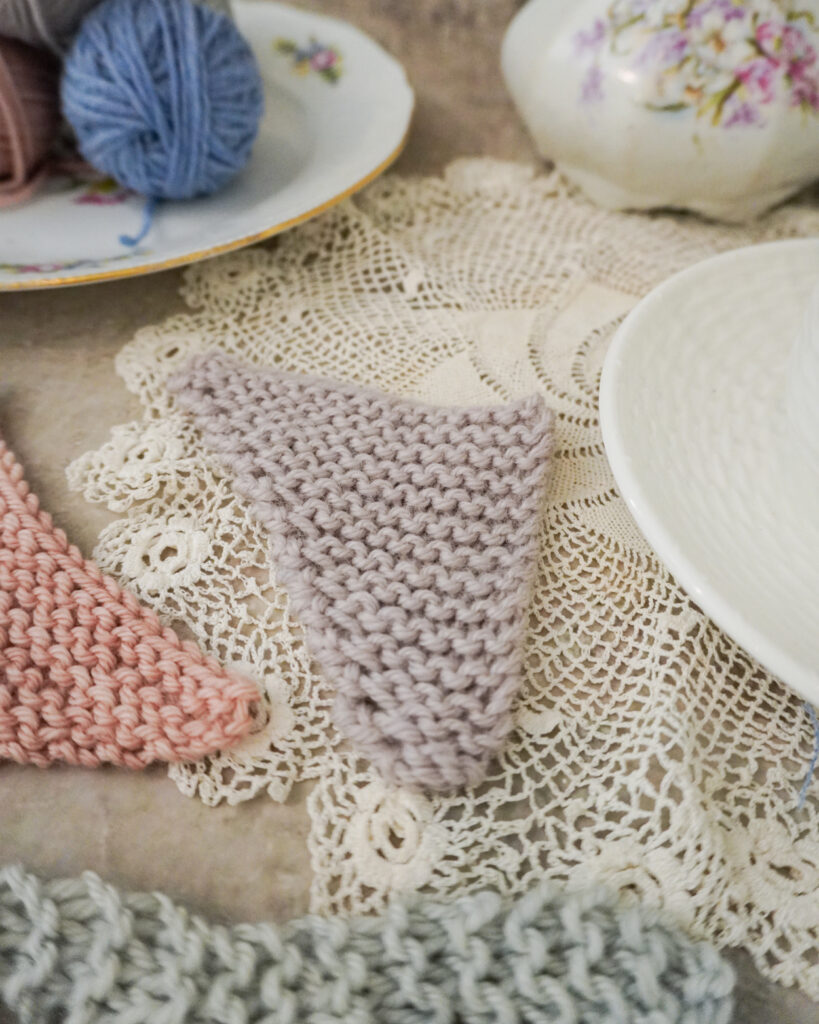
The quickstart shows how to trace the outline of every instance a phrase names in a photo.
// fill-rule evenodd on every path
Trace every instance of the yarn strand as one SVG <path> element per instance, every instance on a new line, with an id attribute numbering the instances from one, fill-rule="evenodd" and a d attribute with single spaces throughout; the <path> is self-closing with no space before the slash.
<path id="1" fill-rule="evenodd" d="M 135 247 L 141 243 L 149 233 L 153 226 L 156 211 L 158 204 L 158 200 L 154 199 L 148 199 L 145 204 L 143 212 L 143 219 L 141 227 L 137 234 L 133 236 L 123 234 L 118 237 L 121 244 L 127 247 Z"/>
<path id="2" fill-rule="evenodd" d="M 0 206 L 16 205 L 31 196 L 48 172 L 50 162 L 49 155 L 59 128 L 59 114 L 57 101 L 58 81 L 58 65 L 49 55 L 15 39 L 0 38 Z"/>
<path id="3" fill-rule="evenodd" d="M 63 59 L 82 20 L 101 0 L 0 0 L 0 35 L 27 43 L 33 46 L 50 50 L 56 57 Z"/>
<path id="4" fill-rule="evenodd" d="M 59 43 L 51 30 L 42 8 L 40 0 L 28 0 L 28 4 L 35 30 L 38 33 L 40 41 L 58 57 L 62 60 L 65 56 L 65 50 Z"/>
<path id="5" fill-rule="evenodd" d="M 804 707 L 808 714 L 814 731 L 814 751 L 799 795 L 797 808 L 800 810 L 804 807 L 809 789 L 814 776 L 817 765 L 819 762 L 819 720 L 813 707 L 810 703 L 805 702 Z"/>

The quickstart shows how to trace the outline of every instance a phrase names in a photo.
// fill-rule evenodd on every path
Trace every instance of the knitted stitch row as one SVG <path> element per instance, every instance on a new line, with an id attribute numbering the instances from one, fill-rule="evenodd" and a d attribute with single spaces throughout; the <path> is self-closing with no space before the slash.
<path id="1" fill-rule="evenodd" d="M 552 415 L 538 395 L 499 407 L 439 409 L 333 381 L 252 368 L 218 352 L 196 358 L 168 382 L 183 407 L 192 412 L 204 437 L 270 534 L 277 572 L 306 631 L 308 645 L 336 689 L 334 715 L 337 726 L 394 783 L 444 790 L 478 782 L 509 731 L 511 705 L 520 684 L 523 642 L 536 558 L 538 522 L 552 433 Z"/>
<path id="2" fill-rule="evenodd" d="M 91 768 L 108 762 L 138 769 L 152 762 L 196 759 L 232 744 L 250 730 L 250 706 L 259 693 L 250 681 L 231 676 L 190 642 L 185 642 L 88 560 L 53 525 L 24 480 L 22 468 L 0 438 L 0 758 L 43 766 L 59 760 Z"/>
<path id="3" fill-rule="evenodd" d="M 491 891 L 468 895 L 449 903 L 422 899 L 391 905 L 380 918 L 344 920 L 307 916 L 282 927 L 271 924 L 211 925 L 160 894 L 122 894 L 89 871 L 79 878 L 44 882 L 16 866 L 0 870 L 0 998 L 28 1024 L 210 1024 L 729 1024 L 732 1007 L 733 972 L 710 945 L 690 940 L 651 910 L 634 906 L 619 909 L 611 896 L 597 889 L 569 895 L 546 882 L 509 905 Z"/>

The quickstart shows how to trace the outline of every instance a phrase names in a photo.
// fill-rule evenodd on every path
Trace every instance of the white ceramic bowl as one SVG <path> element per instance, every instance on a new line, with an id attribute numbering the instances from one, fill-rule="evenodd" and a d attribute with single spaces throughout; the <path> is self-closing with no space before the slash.
<path id="1" fill-rule="evenodd" d="M 606 355 L 600 393 L 601 422 L 607 454 L 619 487 L 645 537 L 693 599 L 731 636 L 776 675 L 811 702 L 819 704 L 819 628 L 816 621 L 819 592 L 819 476 L 808 448 L 793 430 L 788 405 L 788 366 L 809 298 L 819 279 L 819 240 L 797 240 L 756 246 L 713 257 L 671 278 L 642 301 L 625 320 Z"/>
<path id="2" fill-rule="evenodd" d="M 786 404 L 797 441 L 810 453 L 816 472 L 819 473 L 819 283 L 811 295 L 806 312 L 789 361 Z"/>

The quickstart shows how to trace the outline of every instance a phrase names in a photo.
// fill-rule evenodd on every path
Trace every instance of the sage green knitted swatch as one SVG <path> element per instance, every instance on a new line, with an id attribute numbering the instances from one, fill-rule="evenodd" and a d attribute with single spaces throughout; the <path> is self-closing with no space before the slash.
<path id="1" fill-rule="evenodd" d="M 346 920 L 307 916 L 283 926 L 270 924 L 212 925 L 159 894 L 124 894 L 88 871 L 79 878 L 45 881 L 17 866 L 0 869 L 0 999 L 27 1024 L 313 1024 L 728 1024 L 732 1010 L 733 971 L 708 943 L 692 941 L 649 908 L 619 906 L 610 894 L 595 889 L 569 894 L 546 882 L 511 902 L 487 890 L 448 902 L 417 897 L 390 905 L 381 917 Z"/>

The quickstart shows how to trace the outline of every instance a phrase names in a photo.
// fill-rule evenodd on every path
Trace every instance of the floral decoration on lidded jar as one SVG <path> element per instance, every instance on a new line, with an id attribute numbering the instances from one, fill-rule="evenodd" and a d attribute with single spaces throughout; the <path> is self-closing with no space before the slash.
<path id="1" fill-rule="evenodd" d="M 694 209 L 708 216 L 737 220 L 760 213 L 819 176 L 819 4 L 814 0 L 589 0 L 572 6 L 560 0 L 531 0 L 509 27 L 503 50 L 504 73 L 510 90 L 540 150 L 602 206 L 643 208 L 670 206 Z"/>

